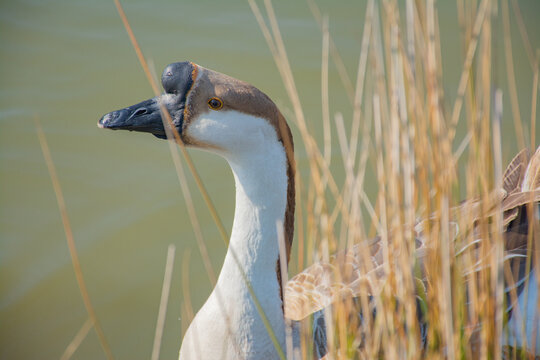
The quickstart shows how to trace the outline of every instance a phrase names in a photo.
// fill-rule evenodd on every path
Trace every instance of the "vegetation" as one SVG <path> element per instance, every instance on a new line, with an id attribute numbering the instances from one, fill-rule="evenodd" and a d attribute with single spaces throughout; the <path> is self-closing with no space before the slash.
<path id="1" fill-rule="evenodd" d="M 534 85 L 531 94 L 531 115 L 528 135 L 520 115 L 513 69 L 509 19 L 510 14 L 508 1 L 457 2 L 464 59 L 456 96 L 445 96 L 438 14 L 435 1 L 367 1 L 363 33 L 355 81 L 350 80 L 328 30 L 328 22 L 313 1 L 308 2 L 322 33 L 321 116 L 325 140 L 319 145 L 308 126 L 271 2 L 264 1 L 267 21 L 254 0 L 249 1 L 276 62 L 293 108 L 292 120 L 301 134 L 295 147 L 304 147 L 309 159 L 309 178 L 299 178 L 297 229 L 298 257 L 292 266 L 300 269 L 317 261 L 326 261 L 331 254 L 356 247 L 362 274 L 369 274 L 376 267 L 384 269 L 383 284 L 377 295 L 369 287 L 356 292 L 378 296 L 362 296 L 355 301 L 345 297 L 325 313 L 332 321 L 328 328 L 330 358 L 502 358 L 501 342 L 505 321 L 506 298 L 503 291 L 506 285 L 512 287 L 513 278 L 509 274 L 510 261 L 502 261 L 505 254 L 501 206 L 496 217 L 489 210 L 494 194 L 503 187 L 502 138 L 502 95 L 511 98 L 512 112 L 504 115 L 515 125 L 515 138 L 505 134 L 504 141 L 517 142 L 518 147 L 535 146 L 536 107 L 538 83 L 538 58 L 530 49 L 517 2 L 513 2 L 514 15 L 520 26 L 523 43 L 528 51 Z M 343 111 L 353 113 L 349 122 L 340 113 L 330 114 L 328 87 L 329 58 L 338 69 L 351 108 Z M 495 74 L 496 45 L 503 43 L 508 87 L 504 88 Z M 464 198 L 481 205 L 478 216 L 456 217 L 456 208 Z M 343 184 L 333 178 L 332 152 L 338 145 L 344 174 Z M 301 358 L 311 358 L 312 337 L 310 324 L 305 324 Z M 382 264 L 374 260 L 372 245 L 366 240 L 380 236 Z M 376 176 L 378 191 L 374 197 L 365 192 L 366 176 Z M 532 221 L 528 239 L 529 249 L 534 239 L 538 239 L 538 221 Z M 333 281 L 346 283 L 348 274 L 336 273 Z M 357 313 L 371 314 L 374 305 L 377 317 L 364 316 L 360 322 Z M 501 25 L 505 36 L 501 40 L 496 34 Z M 423 345 L 422 330 L 427 331 L 427 345 Z M 516 352 L 508 351 L 505 356 L 519 356 Z M 526 344 L 515 344 L 514 348 L 523 348 Z"/>

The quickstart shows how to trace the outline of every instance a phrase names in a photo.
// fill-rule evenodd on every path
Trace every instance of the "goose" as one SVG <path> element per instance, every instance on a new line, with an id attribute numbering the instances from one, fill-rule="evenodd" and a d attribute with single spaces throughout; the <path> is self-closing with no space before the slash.
<path id="1" fill-rule="evenodd" d="M 161 139 L 167 139 L 160 108 L 164 107 L 169 112 L 174 126 L 186 146 L 212 152 L 224 158 L 232 170 L 236 187 L 234 219 L 228 249 L 215 287 L 187 329 L 180 348 L 179 359 L 280 359 L 279 349 L 286 349 L 286 319 L 299 321 L 314 313 L 320 315 L 322 310 L 344 296 L 359 296 L 367 287 L 370 295 L 377 295 L 387 275 L 382 270 L 381 246 L 377 238 L 367 243 L 374 269 L 366 274 L 360 263 L 365 260 L 358 245 L 333 257 L 327 262 L 316 263 L 294 277 L 282 289 L 277 223 L 282 223 L 288 263 L 294 232 L 295 189 L 295 167 L 293 138 L 286 120 L 272 100 L 260 90 L 250 84 L 190 62 L 171 63 L 164 69 L 161 80 L 164 91 L 161 95 L 103 116 L 98 122 L 99 128 L 148 132 Z M 499 208 L 504 211 L 504 229 L 508 244 L 505 249 L 508 254 L 523 254 L 526 249 L 527 227 L 526 204 L 540 201 L 540 147 L 531 158 L 524 151 L 514 158 L 505 172 L 503 189 L 495 193 L 489 208 L 493 216 Z M 535 272 L 531 271 L 528 293 L 520 290 L 516 307 L 524 307 L 523 293 L 529 294 L 525 334 L 521 334 L 520 319 L 511 318 L 508 324 L 507 344 L 527 336 L 529 345 L 535 327 L 540 329 L 540 319 L 536 310 L 537 293 Z M 316 354 L 322 358 L 326 353 L 324 317 L 319 316 L 314 324 Z M 451 210 L 454 217 L 480 217 L 480 201 L 471 201 Z M 417 224 L 417 255 L 429 251 L 429 244 L 422 240 L 422 228 L 429 219 Z M 349 276 L 338 283 L 327 280 L 342 268 L 354 269 Z M 533 349 L 526 349 L 540 355 L 540 334 Z M 521 285 L 525 275 L 521 271 L 516 278 Z"/>

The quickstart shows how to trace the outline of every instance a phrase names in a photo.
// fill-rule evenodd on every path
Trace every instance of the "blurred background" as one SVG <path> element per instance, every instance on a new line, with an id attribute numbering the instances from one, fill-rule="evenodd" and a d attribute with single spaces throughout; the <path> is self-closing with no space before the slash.
<path id="1" fill-rule="evenodd" d="M 22 1 L 0 2 L 0 359 L 58 359 L 88 317 L 76 282 L 53 189 L 36 134 L 33 118 L 39 118 L 46 134 L 65 197 L 77 247 L 91 298 L 116 359 L 148 359 L 151 353 L 168 244 L 176 244 L 176 261 L 160 357 L 176 359 L 186 321 L 181 310 L 184 299 L 181 274 L 185 251 L 189 251 L 189 296 L 196 311 L 212 290 L 193 236 L 167 143 L 147 134 L 98 130 L 96 123 L 102 115 L 153 96 L 112 0 Z M 251 83 L 267 93 L 290 119 L 292 110 L 278 72 L 251 9 L 246 1 L 147 1 L 133 0 L 122 3 L 143 51 L 159 75 L 167 63 L 189 60 Z M 322 137 L 320 81 L 321 57 L 321 33 L 307 3 L 278 1 L 274 4 L 310 129 L 320 141 Z M 317 1 L 322 13 L 328 15 L 329 29 L 351 78 L 355 79 L 366 4 L 362 1 L 327 1 Z M 438 6 L 445 93 L 449 106 L 453 103 L 464 58 L 455 3 L 439 1 Z M 234 204 L 234 183 L 226 162 L 203 152 L 190 151 L 227 230 L 231 228 Z M 532 74 L 515 19 L 511 17 L 514 62 L 521 114 L 529 134 Z M 226 249 L 200 195 L 189 177 L 197 210 L 213 265 L 219 270 Z M 519 4 L 533 50 L 540 48 L 540 1 L 520 0 Z M 334 65 L 330 65 L 330 112 L 342 111 L 349 124 L 350 107 Z M 518 149 L 516 142 L 508 98 L 504 96 L 503 153 L 505 165 Z M 90 331 L 73 358 L 92 359 L 105 357 L 94 331 Z M 501 25 L 494 30 L 502 42 L 495 44 L 495 80 L 504 90 L 506 83 Z M 303 147 L 297 145 L 297 159 L 300 172 L 307 170 Z M 366 193 L 374 186 L 374 176 L 366 176 Z"/>

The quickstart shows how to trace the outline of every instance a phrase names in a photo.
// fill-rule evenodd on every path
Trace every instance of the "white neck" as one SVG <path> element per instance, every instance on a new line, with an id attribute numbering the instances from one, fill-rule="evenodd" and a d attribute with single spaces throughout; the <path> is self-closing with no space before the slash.
<path id="1" fill-rule="evenodd" d="M 236 186 L 236 204 L 234 220 L 229 247 L 216 287 L 205 304 L 196 316 L 185 335 L 180 353 L 180 359 L 209 358 L 249 359 L 270 359 L 277 358 L 277 352 L 265 327 L 246 284 L 242 271 L 251 285 L 256 296 L 283 350 L 285 341 L 285 332 L 280 289 L 277 278 L 276 267 L 279 251 L 276 226 L 278 221 L 283 222 L 287 201 L 287 161 L 283 145 L 278 141 L 274 131 L 269 133 L 265 131 L 256 141 L 256 146 L 250 145 L 247 151 L 220 152 L 226 158 L 233 172 Z M 256 119 L 264 122 L 269 126 L 264 119 Z"/>
<path id="2" fill-rule="evenodd" d="M 229 282 L 227 270 L 235 272 L 239 269 L 235 264 L 234 253 L 236 253 L 238 259 L 248 278 L 252 277 L 276 280 L 276 265 L 279 252 L 276 223 L 279 221 L 283 223 L 286 205 L 287 184 L 286 171 L 286 160 L 283 148 L 279 142 L 274 149 L 269 149 L 259 154 L 250 153 L 242 158 L 229 159 L 229 163 L 234 174 L 236 189 L 236 207 L 230 243 L 220 278 L 220 280 Z"/>

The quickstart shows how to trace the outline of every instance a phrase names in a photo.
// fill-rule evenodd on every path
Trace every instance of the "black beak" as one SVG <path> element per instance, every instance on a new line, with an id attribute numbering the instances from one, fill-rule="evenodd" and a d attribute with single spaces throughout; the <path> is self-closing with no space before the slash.
<path id="1" fill-rule="evenodd" d="M 126 108 L 109 113 L 103 116 L 98 122 L 98 127 L 115 130 L 119 129 L 142 132 L 149 132 L 159 137 L 166 137 L 165 130 L 163 124 L 159 103 L 157 98 L 153 98 Z"/>
<path id="2" fill-rule="evenodd" d="M 98 127 L 116 130 L 126 130 L 151 133 L 157 137 L 163 139 L 167 138 L 162 118 L 162 108 L 167 110 L 171 116 L 174 126 L 181 135 L 184 116 L 184 110 L 186 103 L 187 95 L 193 84 L 194 65 L 189 62 L 180 62 L 168 65 L 165 69 L 162 76 L 162 84 L 166 93 L 164 94 L 120 110 L 114 111 L 103 116 L 98 122 Z"/>

